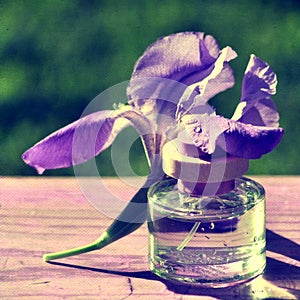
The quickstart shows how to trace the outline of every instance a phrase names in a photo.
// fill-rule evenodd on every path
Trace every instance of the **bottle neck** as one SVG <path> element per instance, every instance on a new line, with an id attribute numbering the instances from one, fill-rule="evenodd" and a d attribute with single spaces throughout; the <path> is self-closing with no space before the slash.
<path id="1" fill-rule="evenodd" d="M 177 185 L 180 192 L 186 193 L 190 194 L 194 196 L 209 196 L 228 193 L 229 192 L 234 189 L 235 185 L 235 181 L 234 179 L 226 181 L 206 183 L 200 182 L 192 182 L 184 181 L 180 179 L 178 179 L 178 183 Z"/>

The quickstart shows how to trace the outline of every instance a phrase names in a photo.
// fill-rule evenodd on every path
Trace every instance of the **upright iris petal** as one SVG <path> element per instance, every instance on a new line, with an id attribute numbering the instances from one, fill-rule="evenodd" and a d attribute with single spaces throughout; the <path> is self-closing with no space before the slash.
<path id="1" fill-rule="evenodd" d="M 194 86 L 199 85 L 200 90 L 208 84 L 208 79 L 212 79 L 208 86 L 210 87 L 206 89 L 207 97 L 214 95 L 230 87 L 234 84 L 234 80 L 231 69 L 227 62 L 236 57 L 236 54 L 229 46 L 220 51 L 216 41 L 212 36 L 206 36 L 201 32 L 185 32 L 168 36 L 160 39 L 156 42 L 148 47 L 144 53 L 136 63 L 127 91 L 130 104 L 147 113 L 155 112 L 161 114 L 166 113 L 175 115 L 176 107 L 183 93 L 188 86 Z M 213 73 L 212 78 L 209 77 Z"/>
<path id="2" fill-rule="evenodd" d="M 247 67 L 245 73 L 243 80 L 241 101 L 245 101 L 249 102 L 276 94 L 277 77 L 276 75 L 268 64 L 259 58 L 252 54 Z"/>
<path id="3" fill-rule="evenodd" d="M 242 89 L 242 93 L 239 105 L 237 107 L 232 119 L 245 123 L 261 126 L 279 127 L 279 116 L 274 101 L 269 97 L 276 93 L 277 78 L 276 75 L 268 64 L 259 58 L 251 55 L 243 80 Z"/>

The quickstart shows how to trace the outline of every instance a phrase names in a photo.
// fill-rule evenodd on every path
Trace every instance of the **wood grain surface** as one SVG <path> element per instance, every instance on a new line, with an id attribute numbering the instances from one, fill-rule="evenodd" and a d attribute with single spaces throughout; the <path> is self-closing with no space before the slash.
<path id="1" fill-rule="evenodd" d="M 148 269 L 147 256 L 148 249 L 147 230 L 145 224 L 135 232 L 101 250 L 59 260 L 52 263 L 43 263 L 42 254 L 84 245 L 94 241 L 112 221 L 115 214 L 131 197 L 141 184 L 141 179 L 127 178 L 121 180 L 116 178 L 87 179 L 40 177 L 0 177 L 0 202 L 1 208 L 0 239 L 0 299 L 152 299 L 300 299 L 300 177 L 274 176 L 272 177 L 252 177 L 265 187 L 267 195 L 267 267 L 264 274 L 247 283 L 228 288 L 214 289 L 206 289 L 175 285 L 164 281 L 153 275 Z M 90 201 L 91 190 L 103 201 L 95 208 L 95 200 Z"/>

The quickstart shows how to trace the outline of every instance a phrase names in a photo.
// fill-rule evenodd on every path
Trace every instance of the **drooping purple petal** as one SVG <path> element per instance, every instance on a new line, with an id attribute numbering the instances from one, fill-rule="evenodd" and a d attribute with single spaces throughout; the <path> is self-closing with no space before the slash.
<path id="1" fill-rule="evenodd" d="M 119 132 L 124 128 L 130 124 L 128 120 L 132 121 L 137 129 L 141 134 L 145 134 L 149 126 L 149 121 L 137 112 L 126 108 L 114 111 L 99 111 L 86 116 L 62 128 L 51 134 L 28 150 L 22 156 L 23 160 L 29 165 L 35 168 L 40 174 L 46 169 L 51 169 L 68 167 L 82 163 L 92 158 L 110 146 Z"/>
<path id="2" fill-rule="evenodd" d="M 259 126 L 254 126 L 231 120 L 225 118 L 220 116 L 210 116 L 204 115 L 202 116 L 192 117 L 187 121 L 185 123 L 187 130 L 196 146 L 200 148 L 200 150 L 211 155 L 214 152 L 217 146 L 221 147 L 224 151 L 230 155 L 237 157 L 249 159 L 256 159 L 273 150 L 279 143 L 283 135 L 283 129 L 279 128 Z"/>
<path id="3" fill-rule="evenodd" d="M 199 83 L 200 86 L 206 80 L 214 71 L 219 70 L 214 75 L 207 91 L 207 96 L 215 94 L 232 86 L 234 82 L 231 70 L 227 62 L 236 57 L 236 53 L 228 46 L 221 52 L 215 40 L 212 36 L 204 36 L 204 33 L 185 32 L 172 35 L 162 38 L 147 48 L 145 52 L 137 62 L 134 69 L 127 92 L 130 104 L 141 109 L 146 105 L 150 111 L 154 111 L 158 113 L 163 113 L 167 110 L 169 110 L 168 106 L 173 106 L 177 104 L 183 93 L 185 87 Z M 166 101 L 162 103 L 157 103 L 157 99 Z M 222 78 L 219 81 L 219 73 Z M 224 67 L 226 70 L 222 72 Z M 228 78 L 223 78 L 228 75 Z"/>
<path id="4" fill-rule="evenodd" d="M 245 158 L 250 159 L 257 159 L 261 157 L 261 156 L 270 152 L 278 145 L 282 138 L 284 131 L 282 128 L 259 126 L 253 126 L 249 124 L 246 124 L 229 120 L 229 129 L 224 132 L 224 136 L 226 144 L 223 147 L 220 137 L 218 138 L 217 142 L 225 151 L 233 156 Z"/>
<path id="5" fill-rule="evenodd" d="M 243 80 L 241 101 L 237 107 L 232 119 L 236 120 L 243 123 L 259 126 L 278 127 L 279 115 L 273 100 L 269 97 L 276 93 L 277 80 L 276 75 L 268 64 L 259 58 L 251 55 Z"/>
<path id="6" fill-rule="evenodd" d="M 239 103 L 232 119 L 246 124 L 250 124 L 258 126 L 279 127 L 279 114 L 275 105 L 275 104 L 271 98 L 263 98 L 256 101 L 253 101 L 250 105 L 243 101 Z"/>

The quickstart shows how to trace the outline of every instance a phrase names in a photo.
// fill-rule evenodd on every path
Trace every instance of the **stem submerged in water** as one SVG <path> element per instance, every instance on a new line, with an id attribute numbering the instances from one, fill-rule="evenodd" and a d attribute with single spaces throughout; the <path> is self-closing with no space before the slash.
<path id="1" fill-rule="evenodd" d="M 181 251 L 185 248 L 190 241 L 191 240 L 198 229 L 200 225 L 200 222 L 196 222 L 186 237 L 180 244 L 176 249 L 176 250 Z"/>

